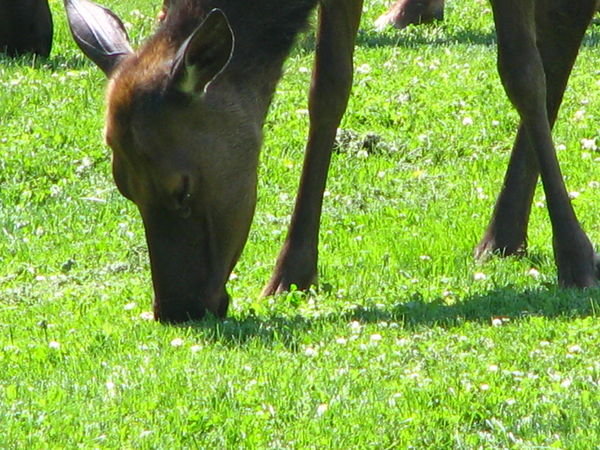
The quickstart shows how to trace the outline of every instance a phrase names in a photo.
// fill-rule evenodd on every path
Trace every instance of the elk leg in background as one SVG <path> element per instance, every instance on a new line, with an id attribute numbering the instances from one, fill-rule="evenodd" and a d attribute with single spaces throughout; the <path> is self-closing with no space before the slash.
<path id="1" fill-rule="evenodd" d="M 30 53 L 44 57 L 48 57 L 51 51 L 53 35 L 53 23 L 48 0 L 16 0 L 12 1 L 0 1 L 0 52 L 6 52 L 10 57 Z"/>
<path id="2" fill-rule="evenodd" d="M 528 149 L 530 145 L 535 153 L 545 192 L 553 231 L 553 244 L 560 285 L 585 287 L 596 285 L 596 259 L 592 245 L 580 225 L 573 209 L 563 180 L 551 135 L 551 125 L 554 121 L 566 82 L 585 31 L 593 14 L 595 0 L 572 2 L 568 0 L 558 0 L 543 2 L 516 0 L 494 0 L 492 4 L 498 39 L 498 69 L 507 95 L 521 116 L 521 127 L 507 176 L 507 180 L 489 230 L 499 236 L 498 230 L 506 215 L 512 212 L 504 204 L 506 200 L 517 195 L 517 188 L 524 188 L 523 197 L 518 200 L 515 209 L 519 215 L 512 224 L 517 228 L 515 232 L 524 244 L 527 222 L 537 171 Z"/>
<path id="3" fill-rule="evenodd" d="M 512 152 L 510 161 L 501 191 L 497 200 L 493 214 L 485 234 L 475 250 L 475 257 L 483 258 L 490 253 L 497 253 L 501 255 L 509 255 L 525 252 L 527 247 L 527 228 L 532 201 L 539 173 L 537 158 L 526 133 L 523 123 L 521 123 Z M 537 15 L 536 22 L 538 39 L 536 44 L 543 64 L 546 81 L 546 97 L 548 120 L 552 129 L 561 104 L 570 73 L 577 55 L 585 27 L 585 20 L 579 19 L 581 23 L 570 24 L 565 21 L 565 16 L 559 16 L 540 10 Z"/>

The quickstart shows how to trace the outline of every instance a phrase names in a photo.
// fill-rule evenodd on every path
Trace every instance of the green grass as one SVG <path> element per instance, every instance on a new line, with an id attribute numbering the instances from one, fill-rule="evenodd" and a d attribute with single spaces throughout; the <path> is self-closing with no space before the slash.
<path id="1" fill-rule="evenodd" d="M 366 4 L 357 50 L 354 92 L 342 126 L 350 141 L 334 155 L 324 208 L 320 246 L 320 286 L 307 294 L 297 292 L 266 299 L 258 298 L 285 234 L 300 170 L 307 123 L 306 98 L 313 39 L 307 33 L 291 56 L 268 118 L 260 171 L 259 203 L 250 238 L 228 289 L 234 298 L 229 320 L 208 320 L 183 326 L 163 326 L 144 318 L 151 307 L 151 282 L 141 222 L 134 207 L 117 193 L 110 175 L 110 152 L 102 143 L 104 77 L 82 57 L 69 36 L 59 1 L 51 1 L 56 27 L 54 52 L 48 61 L 0 59 L 0 448 L 399 448 L 411 446 L 421 448 L 596 448 L 600 439 L 600 296 L 598 290 L 558 290 L 552 254 L 551 233 L 541 188 L 536 195 L 530 230 L 530 255 L 525 258 L 494 259 L 480 266 L 470 256 L 486 224 L 503 177 L 518 118 L 503 94 L 496 71 L 492 19 L 486 2 L 450 1 L 444 24 L 376 34 L 371 24 L 387 5 L 383 0 L 369 0 Z M 593 241 L 600 242 L 600 154 L 582 147 L 582 139 L 594 139 L 600 148 L 600 26 L 590 29 L 575 69 L 555 131 L 561 163 L 580 218 Z M 159 1 L 106 2 L 123 16 L 136 43 L 150 32 Z M 376 135 L 379 144 L 367 151 L 358 144 L 366 135 Z"/>

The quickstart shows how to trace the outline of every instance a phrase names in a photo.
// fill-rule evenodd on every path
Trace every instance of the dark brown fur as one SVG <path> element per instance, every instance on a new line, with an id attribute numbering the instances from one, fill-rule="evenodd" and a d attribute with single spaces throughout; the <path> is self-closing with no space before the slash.
<path id="1" fill-rule="evenodd" d="M 0 52 L 5 52 L 11 56 L 31 53 L 46 57 L 49 56 L 52 47 L 53 27 L 52 17 L 47 0 L 0 0 Z"/>

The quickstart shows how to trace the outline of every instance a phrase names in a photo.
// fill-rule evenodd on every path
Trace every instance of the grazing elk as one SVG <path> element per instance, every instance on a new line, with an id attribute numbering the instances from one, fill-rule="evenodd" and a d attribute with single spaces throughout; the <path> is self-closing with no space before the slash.
<path id="1" fill-rule="evenodd" d="M 10 57 L 28 53 L 36 54 L 47 58 L 51 52 L 53 33 L 53 23 L 48 0 L 0 0 L 0 52 L 6 52 Z"/>
<path id="2" fill-rule="evenodd" d="M 376 29 L 381 30 L 390 25 L 398 29 L 402 29 L 412 24 L 416 25 L 433 22 L 435 20 L 443 20 L 444 14 L 444 0 L 397 0 L 388 10 L 385 14 L 381 15 L 375 22 Z"/>
<path id="3" fill-rule="evenodd" d="M 436 20 L 443 20 L 444 14 L 444 6 L 445 0 L 397 0 L 388 10 L 375 21 L 375 26 L 378 30 L 382 30 L 388 26 L 392 26 L 398 29 L 402 29 L 412 24 L 416 25 L 430 23 Z M 600 0 L 597 1 L 596 9 L 600 11 Z"/>
<path id="4" fill-rule="evenodd" d="M 65 0 L 72 33 L 80 48 L 110 77 L 107 93 L 106 140 L 113 151 L 113 175 L 120 192 L 136 204 L 143 219 L 149 252 L 155 297 L 154 313 L 157 320 L 175 322 L 201 318 L 207 310 L 223 318 L 230 302 L 224 286 L 245 244 L 255 207 L 257 167 L 264 120 L 285 58 L 298 31 L 303 27 L 311 10 L 319 4 L 319 14 L 316 56 L 309 98 L 310 128 L 299 191 L 288 234 L 264 293 L 271 294 L 286 290 L 293 284 L 305 290 L 317 276 L 317 248 L 322 199 L 336 131 L 347 104 L 352 81 L 352 56 L 363 0 L 255 0 L 249 8 L 246 0 L 172 0 L 160 28 L 136 53 L 130 48 L 123 24 L 113 13 L 87 0 Z M 499 70 L 507 92 L 521 116 L 521 124 L 504 187 L 488 230 L 478 248 L 478 254 L 496 251 L 508 254 L 524 248 L 532 194 L 539 173 L 542 177 L 554 231 L 554 247 L 561 285 L 588 287 L 596 283 L 595 254 L 573 211 L 559 169 L 550 132 L 580 42 L 593 13 L 594 0 L 494 0 L 493 7 L 499 41 Z"/>

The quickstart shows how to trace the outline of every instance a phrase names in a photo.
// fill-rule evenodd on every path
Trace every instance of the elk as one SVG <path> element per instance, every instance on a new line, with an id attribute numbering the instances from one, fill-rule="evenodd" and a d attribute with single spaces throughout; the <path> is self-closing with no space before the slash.
<path id="1" fill-rule="evenodd" d="M 160 27 L 138 51 L 132 51 L 123 24 L 112 12 L 87 0 L 65 0 L 71 32 L 81 49 L 108 77 L 105 138 L 113 153 L 113 176 L 120 192 L 137 205 L 143 221 L 149 252 L 154 293 L 154 315 L 158 321 L 179 322 L 202 318 L 207 311 L 224 318 L 230 303 L 225 284 L 245 245 L 256 202 L 257 168 L 264 120 L 287 55 L 299 30 L 303 28 L 312 9 L 319 7 L 316 54 L 309 95 L 310 120 L 304 165 L 290 226 L 271 277 L 263 291 L 266 296 L 288 290 L 292 284 L 304 290 L 316 280 L 319 224 L 326 179 L 336 131 L 347 105 L 352 82 L 353 51 L 363 0 L 256 0 L 249 9 L 245 0 L 171 0 Z M 498 67 L 505 90 L 522 117 L 505 181 L 489 226 L 476 251 L 478 257 L 492 252 L 507 255 L 525 249 L 529 212 L 537 178 L 541 174 L 554 234 L 554 251 L 560 285 L 586 287 L 597 284 L 596 258 L 592 245 L 577 220 L 564 185 L 550 134 L 579 45 L 593 14 L 595 0 L 493 0 L 492 4 L 498 38 Z"/>
<path id="2" fill-rule="evenodd" d="M 416 25 L 430 23 L 436 20 L 443 20 L 444 16 L 444 8 L 445 0 L 397 0 L 388 10 L 375 21 L 375 26 L 378 30 L 382 30 L 388 26 L 392 26 L 398 29 L 402 29 L 412 24 Z M 600 11 L 600 0 L 597 1 L 596 9 Z"/>
<path id="3" fill-rule="evenodd" d="M 375 21 L 375 25 L 377 29 L 381 30 L 390 25 L 398 29 L 402 29 L 412 24 L 416 25 L 430 23 L 436 20 L 443 20 L 444 16 L 444 0 L 397 0 L 388 10 Z"/>
<path id="4" fill-rule="evenodd" d="M 53 23 L 48 0 L 0 0 L 0 52 L 6 52 L 10 57 L 30 53 L 45 57 L 49 56 L 52 47 L 53 29 Z"/>

